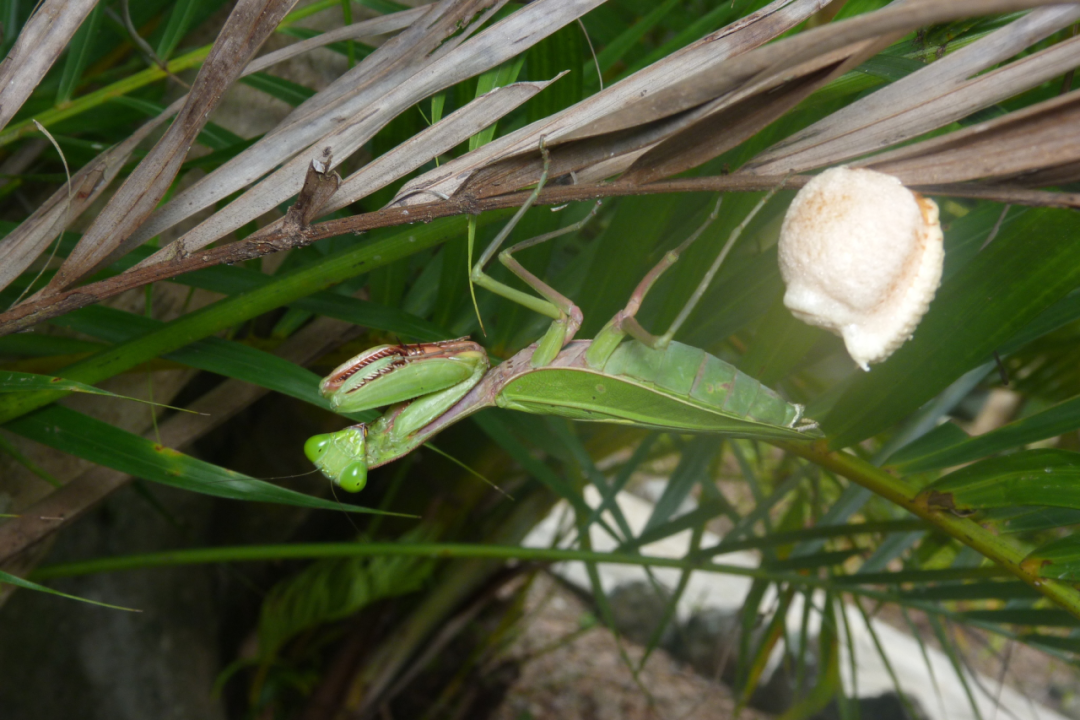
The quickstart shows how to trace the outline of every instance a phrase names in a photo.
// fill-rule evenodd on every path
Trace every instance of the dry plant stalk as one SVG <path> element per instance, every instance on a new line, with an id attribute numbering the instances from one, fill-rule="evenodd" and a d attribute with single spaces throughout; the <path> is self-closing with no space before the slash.
<path id="1" fill-rule="evenodd" d="M 230 85 L 239 78 L 243 68 L 297 0 L 239 0 L 221 32 L 222 41 L 217 42 L 202 67 L 183 106 L 169 129 L 132 173 L 99 215 L 43 292 L 46 296 L 68 288 L 80 279 L 98 270 L 112 258 L 122 255 L 137 244 L 129 238 L 150 214 L 170 187 L 196 137 Z"/>

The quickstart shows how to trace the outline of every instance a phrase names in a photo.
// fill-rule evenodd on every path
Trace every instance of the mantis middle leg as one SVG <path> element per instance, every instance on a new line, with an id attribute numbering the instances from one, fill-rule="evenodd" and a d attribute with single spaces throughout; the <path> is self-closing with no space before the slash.
<path id="1" fill-rule="evenodd" d="M 484 268 L 526 212 L 535 202 L 547 181 L 550 167 L 550 155 L 542 141 L 540 148 L 543 160 L 543 170 L 536 187 L 527 200 L 486 249 L 472 269 L 470 279 L 481 287 L 524 306 L 553 320 L 532 356 L 531 363 L 534 368 L 548 365 L 565 345 L 572 340 L 582 321 L 582 313 L 573 301 L 563 295 L 525 268 L 513 257 L 513 253 L 578 230 L 594 216 L 599 206 L 599 201 L 585 218 L 567 227 L 520 242 L 499 253 L 499 261 L 542 297 L 537 297 L 511 287 L 490 277 L 484 272 Z"/>

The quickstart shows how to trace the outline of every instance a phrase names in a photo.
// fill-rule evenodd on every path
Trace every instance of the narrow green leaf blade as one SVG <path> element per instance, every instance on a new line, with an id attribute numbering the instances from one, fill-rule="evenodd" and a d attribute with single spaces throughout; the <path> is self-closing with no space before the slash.
<path id="1" fill-rule="evenodd" d="M 61 592 L 27 580 L 0 570 L 0 586 L 7 584 L 29 590 L 42 592 L 77 601 L 112 609 L 134 612 L 139 612 L 139 610 L 109 604 L 87 599 Z"/>
<path id="2" fill-rule="evenodd" d="M 1080 652 L 1080 638 L 1069 636 L 1059 636 L 1037 633 L 1030 633 L 1018 636 L 1017 640 L 1031 646 L 1049 653 L 1056 651 L 1064 651 L 1074 656 Z"/>
<path id="3" fill-rule="evenodd" d="M 66 368 L 65 376 L 90 383 L 98 382 L 155 357 L 175 351 L 195 341 L 271 309 L 285 305 L 365 271 L 371 270 L 440 243 L 466 223 L 460 218 L 447 218 L 381 239 L 370 240 L 277 278 L 268 286 L 238 296 L 227 298 L 171 321 L 160 328 Z M 63 390 L 0 396 L 0 420 L 9 421 L 66 395 Z M 485 218 L 498 219 L 500 213 L 485 213 Z"/>
<path id="4" fill-rule="evenodd" d="M 995 507 L 1038 506 L 1080 508 L 1080 453 L 1050 449 L 1036 449 L 985 460 L 949 474 L 923 491 L 920 496 L 932 507 L 961 512 Z"/>
<path id="5" fill-rule="evenodd" d="M 1080 510 L 1065 508 L 1053 508 L 1039 507 L 1033 508 L 1021 507 L 1015 509 L 1020 512 L 1005 518 L 997 524 L 998 531 L 1002 533 L 1028 533 L 1061 528 L 1074 525 L 1080 525 Z M 987 517 L 993 518 L 992 511 Z M 1009 512 L 1006 508 L 1002 512 Z"/>
<path id="6" fill-rule="evenodd" d="M 0 372 L 0 393 L 19 392 L 26 392 L 38 390 L 61 390 L 116 397 L 123 397 L 107 391 L 79 382 L 58 377 L 13 371 Z"/>
<path id="7" fill-rule="evenodd" d="M 301 400 L 329 410 L 329 403 L 319 395 L 317 389 L 320 378 L 310 371 L 270 353 L 236 342 L 210 336 L 163 356 L 167 359 L 224 376 L 245 381 Z M 115 343 L 128 342 L 165 326 L 162 322 L 110 308 L 95 305 L 80 309 L 58 319 L 55 324 Z M 48 386 L 52 389 L 70 389 L 65 387 Z"/>
<path id="8" fill-rule="evenodd" d="M 903 447 L 898 451 L 888 457 L 885 464 L 909 472 L 915 472 L 914 468 L 921 467 L 924 459 L 948 453 L 972 438 L 957 425 L 951 422 L 943 422 L 915 441 Z"/>
<path id="9" fill-rule="evenodd" d="M 488 410 L 473 416 L 472 420 L 493 440 L 537 480 L 574 506 L 575 510 L 584 517 L 588 516 L 590 509 L 583 499 L 580 493 L 575 490 L 569 482 L 542 462 L 533 457 L 525 446 L 507 430 L 506 426 L 498 421 L 498 414 L 507 411 L 501 410 L 496 411 Z M 538 422 L 539 419 L 529 418 Z"/>
<path id="10" fill-rule="evenodd" d="M 596 57 L 602 72 L 606 73 L 614 64 L 622 60 L 624 55 L 633 48 L 640 45 L 642 38 L 654 28 L 676 5 L 679 0 L 667 0 L 655 7 L 647 14 L 609 43 L 605 47 Z M 583 68 L 583 75 L 587 75 L 590 71 L 595 72 L 591 60 Z"/>
<path id="11" fill-rule="evenodd" d="M 315 91 L 302 85 L 262 72 L 257 72 L 244 77 L 239 82 L 261 91 L 294 107 L 298 106 L 315 95 Z"/>
<path id="12" fill-rule="evenodd" d="M 1060 435 L 1080 427 L 1080 397 L 1076 397 L 1030 416 L 1008 424 L 992 432 L 925 453 L 921 457 L 915 454 L 920 449 L 909 446 L 907 456 L 913 458 L 905 462 L 902 455 L 898 452 L 899 462 L 890 462 L 906 472 L 919 472 L 959 465 L 976 460 L 992 453 L 999 452 Z M 957 427 L 952 436 L 957 437 L 956 432 L 963 433 Z"/>
<path id="13" fill-rule="evenodd" d="M 707 477 L 710 463 L 721 448 L 721 444 L 712 436 L 699 436 L 690 442 L 682 451 L 679 463 L 669 478 L 662 495 L 656 503 L 643 531 L 644 534 L 663 525 L 672 519 L 697 484 Z"/>
<path id="14" fill-rule="evenodd" d="M 179 0 L 173 7 L 170 13 L 168 22 L 157 46 L 156 51 L 159 60 L 167 60 L 175 50 L 181 40 L 191 27 L 196 18 L 196 11 L 203 0 Z"/>
<path id="15" fill-rule="evenodd" d="M 1072 582 L 1080 581 L 1080 537 L 1074 534 L 1043 546 L 1029 554 L 1024 561 L 1025 566 L 1037 571 L 1040 576 L 1053 579 Z"/>
<path id="16" fill-rule="evenodd" d="M 920 587 L 901 592 L 896 596 L 901 600 L 918 602 L 964 600 L 982 600 L 986 599 L 997 600 L 1026 599 L 1034 600 L 1041 597 L 1037 590 L 1025 583 L 1017 581 L 1005 582 L 994 582 L 980 582 L 942 585 L 930 587 Z"/>
<path id="17" fill-rule="evenodd" d="M 1066 610 L 1060 609 L 1024 608 L 989 610 L 977 610 L 963 613 L 963 617 L 968 621 L 1022 625 L 1036 627 L 1080 627 L 1080 620 Z"/>
<path id="18" fill-rule="evenodd" d="M 5 428 L 47 446 L 131 475 L 174 487 L 218 497 L 256 502 L 270 502 L 310 508 L 365 513 L 378 513 L 378 511 L 309 496 L 237 473 L 155 444 L 150 441 L 104 422 L 61 406 L 54 405 L 22 417 L 7 424 Z"/>
<path id="19" fill-rule="evenodd" d="M 91 54 L 104 8 L 104 3 L 98 3 L 76 32 L 69 45 L 67 57 L 64 64 L 54 104 L 60 105 L 70 100 L 90 59 Z"/>

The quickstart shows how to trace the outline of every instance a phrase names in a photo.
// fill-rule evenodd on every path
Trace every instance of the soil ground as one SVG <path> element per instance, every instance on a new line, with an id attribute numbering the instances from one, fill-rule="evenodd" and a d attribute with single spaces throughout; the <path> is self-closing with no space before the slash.
<path id="1" fill-rule="evenodd" d="M 531 588 L 520 636 L 506 654 L 523 662 L 519 677 L 492 718 L 496 720 L 723 720 L 734 717 L 735 703 L 728 688 L 700 676 L 660 650 L 653 651 L 637 684 L 620 652 L 619 643 L 607 628 L 597 623 L 587 630 L 593 612 L 572 592 L 546 576 L 540 576 Z M 643 654 L 643 649 L 622 639 L 626 654 L 636 666 Z M 740 715 L 741 720 L 764 720 L 767 716 L 747 708 Z"/>

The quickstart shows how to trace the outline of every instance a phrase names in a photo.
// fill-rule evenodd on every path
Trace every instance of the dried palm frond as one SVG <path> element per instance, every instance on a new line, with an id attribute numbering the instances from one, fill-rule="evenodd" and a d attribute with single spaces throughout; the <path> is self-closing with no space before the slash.
<path id="1" fill-rule="evenodd" d="M 822 8 L 825 0 L 778 0 L 562 112 L 503 137 L 409 182 L 388 210 L 282 237 L 279 224 L 241 242 L 199 252 L 295 195 L 302 185 L 305 165 L 327 151 L 338 166 L 398 114 L 430 94 L 498 64 L 586 12 L 600 2 L 537 0 L 472 38 L 470 34 L 502 3 L 445 1 L 353 27 L 351 34 L 382 32 L 411 21 L 406 30 L 296 110 L 256 144 L 149 214 L 169 183 L 213 101 L 238 76 L 273 23 L 264 20 L 243 52 L 209 57 L 188 99 L 145 126 L 144 134 L 175 112 L 181 117 L 113 197 L 45 290 L 0 316 L 0 333 L 11 332 L 140 285 L 219 263 L 240 261 L 336 234 L 520 203 L 517 192 L 538 179 L 540 139 L 552 150 L 553 175 L 572 175 L 576 185 L 547 191 L 539 202 L 696 189 L 754 189 L 805 182 L 797 173 L 850 161 L 902 177 L 906 184 L 939 193 L 1037 205 L 1080 207 L 1077 196 L 1035 189 L 1073 180 L 1080 147 L 1073 132 L 1072 95 L 1053 100 L 882 155 L 869 155 L 932 132 L 1037 85 L 1080 64 L 1080 38 L 1073 38 L 984 72 L 1080 18 L 1080 7 L 1043 0 L 1003 0 L 942 3 L 915 0 L 765 44 Z M 696 178 L 692 185 L 656 182 L 698 166 L 758 133 L 815 92 L 915 28 L 980 13 L 1004 12 L 1040 8 L 843 109 L 764 152 L 727 178 Z M 543 83 L 509 88 L 437 123 L 427 134 L 347 179 L 324 210 L 339 209 L 395 181 L 543 89 Z M 238 190 L 240 197 L 120 277 L 75 289 L 76 284 L 103 264 Z M 18 246 L 23 268 L 56 234 L 65 196 L 61 192 L 0 246 L 0 252 Z M 116 172 L 84 170 L 75 193 L 80 204 L 62 212 L 66 224 L 103 191 Z M 137 140 L 104 154 L 94 167 L 117 168 Z M 229 22 L 239 22 L 262 3 L 240 3 Z M 290 3 L 278 3 L 277 18 Z"/>

